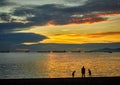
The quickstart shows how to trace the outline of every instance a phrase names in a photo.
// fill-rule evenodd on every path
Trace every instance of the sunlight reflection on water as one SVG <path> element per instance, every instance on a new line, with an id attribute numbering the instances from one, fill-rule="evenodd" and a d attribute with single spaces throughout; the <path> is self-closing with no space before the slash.
<path id="1" fill-rule="evenodd" d="M 71 75 L 72 71 L 76 70 L 75 77 L 81 77 L 81 67 L 84 65 L 86 69 L 86 75 L 88 78 L 88 69 L 91 69 L 92 71 L 92 76 L 98 76 L 96 77 L 103 76 L 120 76 L 120 53 L 0 53 L 0 78 L 50 78 L 67 77 L 71 77 Z"/>
<path id="2" fill-rule="evenodd" d="M 97 54 L 93 53 L 51 53 L 47 55 L 49 56 L 46 60 L 47 63 L 45 63 L 46 71 L 48 75 L 48 77 L 52 78 L 55 77 L 71 77 L 71 75 L 72 71 L 76 70 L 76 75 L 74 76 L 79 77 L 81 77 L 81 67 L 84 65 L 86 68 L 86 75 L 88 78 L 88 74 L 87 70 L 90 69 L 92 70 L 92 76 L 120 76 L 120 65 L 119 61 L 120 59 L 119 55 L 115 56 L 110 54 L 104 53 L 102 55 L 98 53 Z M 41 64 L 38 64 L 38 68 L 39 66 Z M 38 69 L 39 71 L 39 68 Z"/>

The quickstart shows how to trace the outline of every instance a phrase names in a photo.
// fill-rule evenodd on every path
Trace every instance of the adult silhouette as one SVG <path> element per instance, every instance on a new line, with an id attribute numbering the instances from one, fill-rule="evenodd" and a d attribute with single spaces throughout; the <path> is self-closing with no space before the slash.
<path id="1" fill-rule="evenodd" d="M 85 78 L 85 69 L 84 65 L 81 69 L 82 77 L 83 78 Z"/>

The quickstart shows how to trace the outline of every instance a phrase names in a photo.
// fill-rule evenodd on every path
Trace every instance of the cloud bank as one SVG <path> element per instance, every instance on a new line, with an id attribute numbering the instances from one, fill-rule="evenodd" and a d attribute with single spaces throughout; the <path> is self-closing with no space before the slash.
<path id="1" fill-rule="evenodd" d="M 0 3 L 0 7 L 1 7 L 7 10 L 9 6 L 11 9 L 10 8 L 9 12 L 5 12 L 1 11 L 4 9 L 0 9 L 0 46 L 1 48 L 5 48 L 7 44 L 7 46 L 14 46 L 17 44 L 21 44 L 25 42 L 35 42 L 40 41 L 44 39 L 46 39 L 46 37 L 41 35 L 23 33 L 19 34 L 13 34 L 11 33 L 15 30 L 21 30 L 26 29 L 33 26 L 43 26 L 47 24 L 48 22 L 52 21 L 52 24 L 57 25 L 76 24 L 83 24 L 87 23 L 90 24 L 98 22 L 107 21 L 109 20 L 109 18 L 104 16 L 116 14 L 116 15 L 120 14 L 120 0 L 60 0 L 62 1 L 55 0 L 51 0 L 51 2 L 47 0 L 42 1 L 40 0 L 41 4 L 37 3 L 40 1 L 36 0 L 35 1 L 31 0 L 28 2 L 29 1 L 27 0 L 21 1 L 15 0 L 1 0 Z M 98 35 L 100 34 L 96 35 L 94 36 L 100 36 Z M 33 37 L 31 38 L 29 40 L 29 37 Z M 15 7 L 12 6 L 14 5 Z M 30 3 L 28 4 L 26 3 Z M 3 38 L 4 36 L 4 40 Z"/>

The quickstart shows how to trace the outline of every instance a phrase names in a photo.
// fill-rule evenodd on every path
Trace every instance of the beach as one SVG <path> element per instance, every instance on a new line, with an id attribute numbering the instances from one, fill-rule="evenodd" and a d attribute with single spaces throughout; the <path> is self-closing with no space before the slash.
<path id="1" fill-rule="evenodd" d="M 36 78 L 22 79 L 0 79 L 1 85 L 19 85 L 17 84 L 22 85 L 120 85 L 120 77 L 89 77 L 85 78 Z"/>

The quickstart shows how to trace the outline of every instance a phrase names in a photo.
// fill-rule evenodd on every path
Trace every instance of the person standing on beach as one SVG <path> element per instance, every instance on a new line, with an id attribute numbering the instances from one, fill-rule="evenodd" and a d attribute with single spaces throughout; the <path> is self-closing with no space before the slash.
<path id="1" fill-rule="evenodd" d="M 89 78 L 90 76 L 91 78 L 91 74 L 92 74 L 90 69 L 88 69 Z"/>
<path id="2" fill-rule="evenodd" d="M 81 69 L 82 77 L 83 78 L 85 78 L 85 70 L 84 65 Z"/>
<path id="3" fill-rule="evenodd" d="M 72 78 L 74 78 L 75 74 L 76 71 L 73 71 L 72 74 Z"/>

